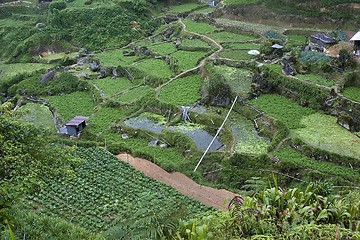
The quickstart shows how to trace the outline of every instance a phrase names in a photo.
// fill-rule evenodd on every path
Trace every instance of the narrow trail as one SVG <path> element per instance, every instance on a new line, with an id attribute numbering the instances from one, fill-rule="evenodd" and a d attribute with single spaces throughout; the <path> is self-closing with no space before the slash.
<path id="1" fill-rule="evenodd" d="M 218 50 L 217 50 L 210 55 L 202 59 L 199 64 L 195 67 L 184 71 L 170 79 L 166 82 L 155 89 L 156 93 L 156 97 L 158 98 L 161 88 L 167 85 L 173 81 L 183 76 L 185 76 L 191 72 L 198 70 L 205 66 L 206 60 L 210 59 L 214 59 L 223 49 L 223 47 L 217 42 L 213 39 L 205 35 L 201 34 L 200 34 L 186 30 L 186 26 L 182 21 L 180 18 L 178 21 L 182 26 L 182 31 L 186 32 L 199 37 L 203 39 L 205 39 L 211 42 L 218 47 Z"/>
<path id="2" fill-rule="evenodd" d="M 232 199 L 236 194 L 228 191 L 224 189 L 217 189 L 201 185 L 198 184 L 183 174 L 178 172 L 169 173 L 164 170 L 155 164 L 145 159 L 134 157 L 126 153 L 122 153 L 116 156 L 120 160 L 128 163 L 138 170 L 142 172 L 147 176 L 166 184 L 169 185 L 177 190 L 181 193 L 193 199 L 197 200 L 201 202 L 205 205 L 213 207 L 219 209 L 226 210 L 227 203 L 225 199 Z"/>

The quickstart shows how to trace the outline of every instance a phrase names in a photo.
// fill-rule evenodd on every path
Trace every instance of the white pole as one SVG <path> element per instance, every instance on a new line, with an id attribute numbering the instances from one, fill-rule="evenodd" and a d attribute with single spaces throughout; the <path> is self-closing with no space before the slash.
<path id="1" fill-rule="evenodd" d="M 222 124 L 218 130 L 216 134 L 210 143 L 202 156 L 196 166 L 194 170 L 194 172 L 196 171 L 203 159 L 209 150 L 211 146 L 220 132 L 229 116 L 237 100 L 238 96 L 236 96 L 229 111 L 228 112 Z"/>

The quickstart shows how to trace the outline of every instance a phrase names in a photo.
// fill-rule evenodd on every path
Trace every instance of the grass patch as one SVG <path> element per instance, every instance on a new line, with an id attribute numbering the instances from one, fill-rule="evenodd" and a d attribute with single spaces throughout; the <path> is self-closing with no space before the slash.
<path id="1" fill-rule="evenodd" d="M 249 54 L 248 53 L 249 50 L 233 50 L 225 49 L 224 51 L 220 52 L 219 56 L 223 58 L 225 58 L 242 61 L 248 61 L 254 59 L 254 56 L 253 56 Z"/>
<path id="2" fill-rule="evenodd" d="M 296 77 L 302 80 L 306 80 L 316 84 L 327 86 L 334 86 L 335 84 L 335 82 L 324 77 L 320 75 L 310 74 L 297 74 Z"/>
<path id="3" fill-rule="evenodd" d="M 186 30 L 190 31 L 191 32 L 195 32 L 200 34 L 209 33 L 219 29 L 216 27 L 207 23 L 201 22 L 196 22 L 192 20 L 188 19 L 186 19 L 182 22 L 186 25 Z"/>
<path id="4" fill-rule="evenodd" d="M 16 76 L 17 74 L 28 73 L 32 73 L 39 70 L 44 70 L 53 66 L 49 65 L 37 63 L 16 63 L 14 64 L 1 64 L 0 67 L 0 83 L 7 80 L 12 77 Z"/>
<path id="5" fill-rule="evenodd" d="M 203 8 L 193 11 L 195 12 L 192 13 L 197 14 L 207 14 L 213 12 L 215 8 L 213 7 L 209 7 L 211 6 Z"/>
<path id="6" fill-rule="evenodd" d="M 252 72 L 248 70 L 244 69 L 231 67 L 220 65 L 212 67 L 214 68 L 212 69 L 217 73 L 223 76 L 233 92 L 237 95 L 242 96 L 246 95 L 250 92 L 251 88 L 252 78 Z"/>
<path id="7" fill-rule="evenodd" d="M 55 107 L 57 113 L 61 115 L 66 122 L 75 116 L 90 116 L 94 109 L 95 104 L 92 98 L 88 93 L 84 92 L 73 92 L 73 93 L 61 95 L 62 96 L 50 96 L 45 98 L 51 105 Z"/>
<path id="8" fill-rule="evenodd" d="M 198 75 L 193 75 L 186 77 L 177 79 L 173 81 L 161 89 L 160 96 L 161 101 L 166 103 L 170 103 L 178 106 L 192 104 L 197 100 L 201 98 L 200 91 L 203 81 Z"/>
<path id="9" fill-rule="evenodd" d="M 134 102 L 140 99 L 150 92 L 154 91 L 151 87 L 147 86 L 141 86 L 136 88 L 135 88 L 128 91 L 122 94 L 115 97 L 115 99 L 121 101 L 121 102 L 130 103 Z"/>
<path id="10" fill-rule="evenodd" d="M 79 55 L 77 54 L 79 53 L 75 52 L 67 54 L 63 52 L 59 53 L 56 53 L 50 54 L 41 58 L 37 59 L 39 60 L 39 62 L 51 64 L 50 63 L 62 62 L 60 61 L 65 60 L 65 58 L 70 59 L 77 59 L 75 58 Z"/>
<path id="11" fill-rule="evenodd" d="M 177 51 L 176 47 L 175 46 L 172 42 L 167 42 L 163 43 L 157 44 L 152 45 L 149 47 L 151 51 L 155 52 L 162 55 L 168 55 Z"/>
<path id="12" fill-rule="evenodd" d="M 304 116 L 301 120 L 301 124 L 304 128 L 296 129 L 294 132 L 296 136 L 306 143 L 314 147 L 318 148 L 341 155 L 347 156 L 355 158 L 359 158 L 360 154 L 360 142 L 358 137 L 345 129 L 338 124 L 336 117 L 331 116 L 319 113 L 315 113 L 307 116 Z"/>
<path id="13" fill-rule="evenodd" d="M 185 4 L 178 5 L 176 6 L 172 6 L 169 10 L 169 12 L 174 13 L 176 13 L 189 12 L 205 5 L 201 5 L 197 3 L 187 3 Z"/>
<path id="14" fill-rule="evenodd" d="M 343 91 L 343 95 L 348 98 L 351 99 L 356 100 L 354 101 L 359 101 L 360 103 L 360 88 L 358 87 L 346 87 Z"/>
<path id="15" fill-rule="evenodd" d="M 125 51 L 125 49 L 118 49 L 114 50 L 111 50 L 102 52 L 95 55 L 100 60 L 100 64 L 104 65 L 105 66 L 123 66 L 131 64 L 137 61 L 140 58 L 137 56 L 125 56 L 123 55 L 123 51 Z"/>
<path id="16" fill-rule="evenodd" d="M 252 50 L 252 49 L 256 50 L 260 50 L 260 46 L 259 44 L 251 43 L 227 43 L 223 44 L 223 46 L 225 49 L 238 50 Z"/>
<path id="17" fill-rule="evenodd" d="M 55 129 L 53 117 L 51 112 L 47 106 L 41 104 L 31 103 L 27 103 L 27 104 L 19 108 L 16 112 L 17 117 L 22 120 L 26 122 L 30 122 L 39 127 L 49 129 L 53 132 L 56 132 L 56 129 Z"/>
<path id="18" fill-rule="evenodd" d="M 224 0 L 224 4 L 227 5 L 253 5 L 262 3 L 265 0 Z"/>
<path id="19" fill-rule="evenodd" d="M 239 34 L 224 31 L 218 32 L 217 32 L 209 34 L 206 35 L 218 42 L 240 42 L 247 41 L 256 40 L 256 38 L 250 35 L 243 34 Z"/>
<path id="20" fill-rule="evenodd" d="M 248 101 L 267 114 L 283 122 L 288 127 L 291 129 L 296 129 L 301 128 L 307 125 L 301 121 L 301 119 L 314 113 L 316 111 L 309 108 L 303 107 L 299 105 L 295 102 L 290 100 L 285 97 L 275 94 L 267 94 L 259 96 L 259 98 Z"/>
<path id="21" fill-rule="evenodd" d="M 197 52 L 199 51 L 194 52 L 184 51 L 178 51 L 170 55 L 170 56 L 175 58 L 177 60 L 178 72 L 190 69 L 196 67 L 200 60 L 206 56 L 208 54 L 204 52 Z"/>
<path id="22" fill-rule="evenodd" d="M 209 44 L 199 39 L 186 39 L 188 38 L 181 40 L 181 46 L 192 47 L 201 47 L 208 48 L 209 46 Z"/>
<path id="23" fill-rule="evenodd" d="M 133 85 L 130 80 L 129 80 L 126 78 L 117 78 L 113 79 L 109 77 L 106 78 L 93 80 L 90 80 L 90 82 L 98 87 L 105 95 L 106 96 L 111 96 L 115 94 L 125 90 L 133 86 Z"/>
<path id="24" fill-rule="evenodd" d="M 294 34 L 289 34 L 291 35 L 286 35 L 287 40 L 286 47 L 290 49 L 291 48 L 299 46 L 303 46 L 307 44 L 308 38 L 307 36 Z"/>
<path id="25" fill-rule="evenodd" d="M 275 152 L 275 156 L 279 157 L 281 160 L 280 164 L 287 163 L 296 165 L 300 168 L 304 168 L 314 170 L 331 176 L 331 177 L 335 176 L 339 176 L 346 179 L 352 179 L 358 181 L 360 180 L 360 176 L 358 172 L 354 170 L 349 167 L 343 167 L 338 165 L 334 163 L 317 161 L 314 160 L 289 147 L 285 147 Z"/>

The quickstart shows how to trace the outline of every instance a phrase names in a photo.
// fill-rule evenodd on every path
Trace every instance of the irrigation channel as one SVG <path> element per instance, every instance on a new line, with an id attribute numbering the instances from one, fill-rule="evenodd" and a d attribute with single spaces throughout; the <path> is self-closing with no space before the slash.
<path id="1" fill-rule="evenodd" d="M 177 190 L 181 193 L 191 198 L 199 201 L 208 206 L 223 210 L 227 209 L 228 202 L 237 194 L 231 192 L 224 189 L 217 189 L 206 186 L 200 185 L 195 182 L 182 173 L 176 172 L 169 173 L 164 170 L 155 164 L 145 159 L 134 157 L 126 153 L 118 154 L 117 158 L 132 165 L 136 169 L 142 172 L 147 176 L 166 184 L 169 185 Z"/>

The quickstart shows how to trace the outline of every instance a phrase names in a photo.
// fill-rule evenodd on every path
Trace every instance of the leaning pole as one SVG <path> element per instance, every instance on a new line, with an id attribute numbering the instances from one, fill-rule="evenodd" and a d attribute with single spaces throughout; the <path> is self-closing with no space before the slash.
<path id="1" fill-rule="evenodd" d="M 237 100 L 238 96 L 236 96 L 233 102 L 231 107 L 228 112 L 222 124 L 218 130 L 217 131 L 216 135 L 215 135 L 205 151 L 197 164 L 194 170 L 194 172 L 196 171 L 203 159 L 209 150 L 211 146 L 215 140 L 216 138 L 219 134 L 224 125 L 230 114 L 230 113 L 232 110 Z"/>

